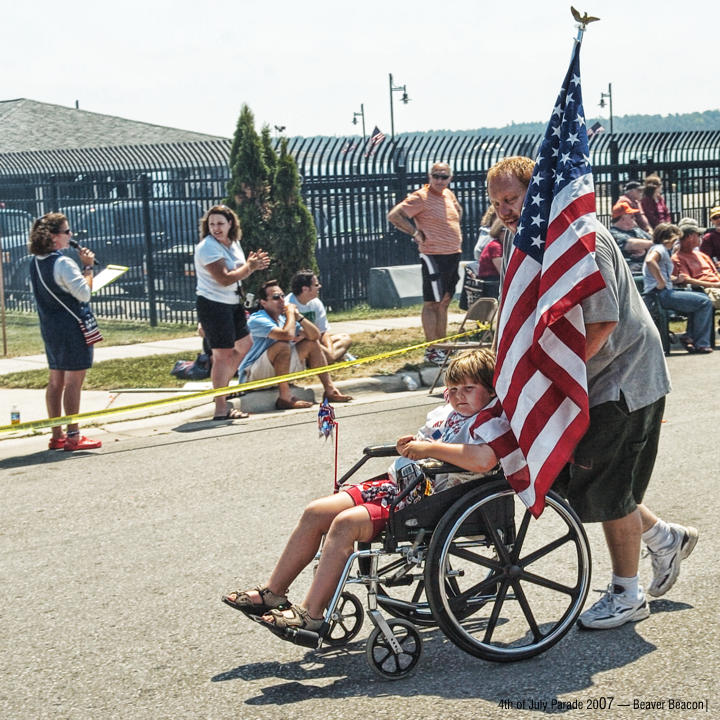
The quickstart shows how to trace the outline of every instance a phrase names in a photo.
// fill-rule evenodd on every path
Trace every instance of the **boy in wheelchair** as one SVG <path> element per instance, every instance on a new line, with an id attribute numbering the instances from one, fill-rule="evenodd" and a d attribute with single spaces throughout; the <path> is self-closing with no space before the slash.
<path id="1" fill-rule="evenodd" d="M 403 490 L 405 478 L 422 473 L 421 459 L 430 458 L 463 468 L 469 473 L 427 478 L 401 502 L 415 502 L 430 494 L 493 469 L 498 464 L 494 451 L 473 432 L 477 414 L 494 398 L 493 381 L 495 355 L 485 348 L 459 354 L 448 366 L 445 381 L 449 405 L 430 411 L 426 425 L 414 436 L 401 436 L 395 445 L 400 456 L 385 476 L 348 487 L 335 494 L 315 500 L 307 506 L 266 584 L 244 591 L 236 591 L 222 597 L 222 601 L 233 608 L 257 617 L 276 634 L 288 628 L 315 631 L 321 629 L 325 609 L 337 586 L 347 559 L 353 550 L 355 542 L 369 542 L 387 525 L 391 501 Z M 287 597 L 288 588 L 304 568 L 314 560 L 324 534 L 326 536 L 317 570 L 302 605 L 291 604 Z"/>

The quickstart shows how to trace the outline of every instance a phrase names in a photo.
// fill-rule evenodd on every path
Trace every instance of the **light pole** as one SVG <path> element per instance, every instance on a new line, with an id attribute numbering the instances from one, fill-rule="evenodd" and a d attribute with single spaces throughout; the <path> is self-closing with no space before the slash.
<path id="1" fill-rule="evenodd" d="M 361 110 L 359 113 L 354 111 L 352 123 L 357 126 L 357 119 L 359 115 L 362 119 L 362 126 L 363 144 L 365 143 L 366 139 L 365 119 L 364 110 L 364 104 L 361 104 Z"/>
<path id="2" fill-rule="evenodd" d="M 407 93 L 406 87 L 405 85 L 399 86 L 393 86 L 393 76 L 391 72 L 389 75 L 389 87 L 390 107 L 391 129 L 391 140 L 394 140 L 394 118 L 393 95 L 394 92 L 402 92 L 401 102 L 407 104 L 410 100 Z"/>
<path id="3" fill-rule="evenodd" d="M 599 104 L 600 109 L 605 107 L 605 98 L 608 98 L 609 102 L 609 112 L 610 134 L 613 134 L 613 117 L 612 94 L 612 85 L 610 82 L 608 85 L 608 93 L 601 92 L 601 96 Z"/>

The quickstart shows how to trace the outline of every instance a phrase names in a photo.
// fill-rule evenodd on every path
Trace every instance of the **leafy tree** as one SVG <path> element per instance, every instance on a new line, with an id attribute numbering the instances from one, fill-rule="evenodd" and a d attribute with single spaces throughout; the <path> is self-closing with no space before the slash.
<path id="1" fill-rule="evenodd" d="M 241 222 L 242 234 L 242 245 L 246 254 L 259 248 L 269 250 L 268 224 L 270 217 L 270 177 L 265 160 L 262 142 L 255 129 L 254 116 L 248 106 L 244 104 L 239 117 L 231 150 L 230 167 L 230 178 L 227 188 L 228 197 L 224 202 L 237 212 Z M 248 283 L 251 290 L 257 281 Z"/>
<path id="2" fill-rule="evenodd" d="M 317 242 L 316 230 L 311 214 L 302 200 L 300 192 L 300 181 L 296 162 L 288 151 L 287 140 L 282 139 L 273 188 L 273 195 L 271 225 L 273 260 L 269 270 L 271 277 L 276 277 L 285 291 L 289 293 L 291 277 L 300 269 L 308 268 L 317 273 L 315 250 Z"/>

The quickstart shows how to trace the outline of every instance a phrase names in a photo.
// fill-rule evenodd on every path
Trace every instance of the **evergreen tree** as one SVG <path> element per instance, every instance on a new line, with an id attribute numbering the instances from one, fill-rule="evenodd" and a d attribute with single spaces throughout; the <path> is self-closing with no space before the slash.
<path id="1" fill-rule="evenodd" d="M 280 285 L 286 292 L 290 292 L 290 280 L 298 270 L 308 268 L 317 273 L 315 253 L 317 238 L 316 230 L 312 216 L 302 200 L 300 192 L 300 181 L 296 163 L 287 148 L 287 139 L 282 139 L 273 188 L 273 194 L 271 228 L 273 257 L 268 276 L 277 278 Z"/>
<path id="2" fill-rule="evenodd" d="M 273 144 L 269 125 L 265 124 L 263 127 L 261 133 L 261 140 L 263 152 L 263 158 L 268 169 L 269 177 L 274 179 L 277 168 L 277 156 Z"/>
<path id="3" fill-rule="evenodd" d="M 270 192 L 270 178 L 264 158 L 263 146 L 254 126 L 254 116 L 248 106 L 244 104 L 238 121 L 231 151 L 230 178 L 227 188 L 228 197 L 225 203 L 237 213 L 241 221 L 242 237 L 242 247 L 246 254 L 259 248 L 271 251 L 269 246 L 268 227 L 270 212 L 269 198 Z M 251 282 L 247 284 L 250 290 L 259 282 L 251 276 Z"/>

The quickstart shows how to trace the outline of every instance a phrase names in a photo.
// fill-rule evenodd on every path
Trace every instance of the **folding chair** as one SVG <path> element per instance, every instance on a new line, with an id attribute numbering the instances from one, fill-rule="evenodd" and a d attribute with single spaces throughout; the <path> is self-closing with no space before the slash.
<path id="1" fill-rule="evenodd" d="M 445 358 L 441 365 L 430 389 L 429 394 L 433 393 L 452 354 L 457 351 L 482 347 L 488 347 L 492 345 L 494 332 L 492 325 L 498 306 L 498 301 L 494 298 L 482 297 L 473 302 L 468 309 L 457 333 L 464 332 L 472 327 L 472 322 L 488 323 L 488 329 L 479 329 L 473 340 L 466 338 L 451 342 L 436 343 L 433 347 L 446 351 Z M 470 328 L 466 327 L 470 323 Z"/>

